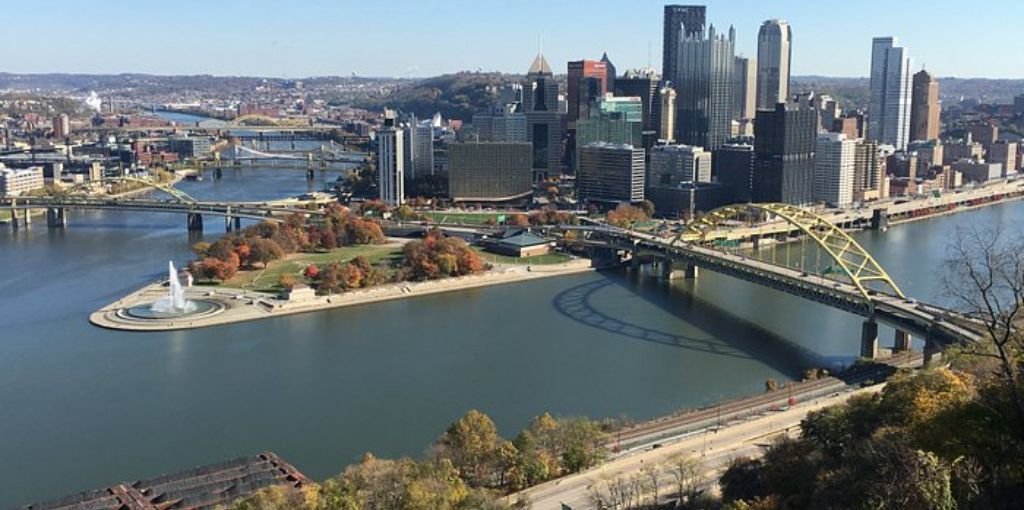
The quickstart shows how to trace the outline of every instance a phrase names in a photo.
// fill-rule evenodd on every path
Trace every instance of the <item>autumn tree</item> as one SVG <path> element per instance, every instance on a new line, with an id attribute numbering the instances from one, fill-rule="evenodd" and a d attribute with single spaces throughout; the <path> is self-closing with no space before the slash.
<path id="1" fill-rule="evenodd" d="M 606 219 L 608 223 L 614 226 L 622 228 L 631 228 L 635 223 L 649 220 L 650 216 L 642 209 L 628 204 L 620 204 L 617 208 L 611 211 L 606 214 Z"/>
<path id="2" fill-rule="evenodd" d="M 262 264 L 265 268 L 268 263 L 281 258 L 285 255 L 285 252 L 278 243 L 270 239 L 256 238 L 251 238 L 248 243 L 249 251 L 249 260 L 251 264 Z"/>
<path id="3" fill-rule="evenodd" d="M 487 415 L 476 410 L 471 410 L 450 426 L 438 441 L 436 447 L 436 456 L 449 459 L 465 480 L 473 486 L 490 486 L 496 482 L 498 454 L 504 441 L 498 434 L 495 424 Z"/>

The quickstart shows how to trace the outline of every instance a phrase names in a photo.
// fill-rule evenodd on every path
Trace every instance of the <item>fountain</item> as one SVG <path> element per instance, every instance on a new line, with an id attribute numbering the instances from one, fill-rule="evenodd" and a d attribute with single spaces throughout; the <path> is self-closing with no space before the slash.
<path id="1" fill-rule="evenodd" d="M 122 319 L 128 320 L 167 321 L 184 318 L 192 318 L 211 315 L 224 309 L 224 305 L 215 301 L 203 299 L 193 300 L 185 298 L 185 289 L 179 277 L 172 261 L 168 265 L 168 291 L 166 295 L 150 303 L 144 303 L 123 309 L 116 314 Z M 191 286 L 191 278 L 189 278 L 186 286 Z"/>
<path id="2" fill-rule="evenodd" d="M 184 297 L 184 290 L 174 266 L 173 261 L 169 261 L 169 271 L 168 284 L 169 290 L 168 295 L 152 303 L 150 310 L 159 314 L 172 315 L 176 314 L 183 315 L 195 310 L 196 305 Z"/>

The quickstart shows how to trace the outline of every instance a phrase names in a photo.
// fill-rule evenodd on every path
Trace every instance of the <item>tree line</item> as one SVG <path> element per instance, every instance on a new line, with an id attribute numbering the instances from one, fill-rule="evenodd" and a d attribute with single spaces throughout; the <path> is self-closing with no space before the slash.
<path id="1" fill-rule="evenodd" d="M 584 418 L 557 418 L 544 414 L 535 418 L 511 440 L 501 437 L 493 421 L 484 413 L 473 409 L 449 426 L 422 459 L 401 458 L 396 460 L 380 459 L 367 453 L 358 464 L 348 466 L 337 476 L 299 491 L 278 487 L 263 490 L 232 505 L 231 510 L 476 510 L 510 508 L 499 500 L 502 495 L 560 476 L 590 468 L 603 460 L 606 454 L 607 436 L 601 424 Z"/>

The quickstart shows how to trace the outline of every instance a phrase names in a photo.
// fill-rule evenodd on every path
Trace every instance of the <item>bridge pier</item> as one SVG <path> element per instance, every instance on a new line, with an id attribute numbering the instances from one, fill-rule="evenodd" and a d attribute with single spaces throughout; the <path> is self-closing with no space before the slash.
<path id="1" fill-rule="evenodd" d="M 930 338 L 926 338 L 925 340 L 924 353 L 924 358 L 923 360 L 924 366 L 928 367 L 933 365 L 942 359 L 942 352 L 938 345 Z"/>
<path id="2" fill-rule="evenodd" d="M 685 279 L 696 279 L 698 275 L 698 267 L 696 264 L 688 263 L 685 268 Z"/>
<path id="3" fill-rule="evenodd" d="M 306 175 L 306 177 L 307 181 L 311 181 L 315 179 L 315 173 L 313 168 L 307 168 Z"/>
<path id="4" fill-rule="evenodd" d="M 47 226 L 50 228 L 65 228 L 67 224 L 66 215 L 66 210 L 63 208 L 55 208 L 51 207 L 46 209 L 46 216 Z"/>
<path id="5" fill-rule="evenodd" d="M 678 277 L 680 272 L 674 269 L 674 261 L 669 258 L 664 258 L 659 261 L 660 267 L 660 277 L 665 280 L 670 281 L 674 280 Z"/>
<path id="6" fill-rule="evenodd" d="M 878 358 L 878 323 L 873 319 L 869 319 L 864 321 L 862 325 L 861 340 L 860 357 L 872 360 Z"/>
<path id="7" fill-rule="evenodd" d="M 218 167 L 214 169 L 213 176 L 214 180 L 218 180 L 222 179 L 223 174 L 222 172 L 222 168 Z"/>
<path id="8" fill-rule="evenodd" d="M 900 352 L 911 350 L 911 343 L 912 337 L 908 332 L 897 329 L 895 333 L 893 352 Z"/>
<path id="9" fill-rule="evenodd" d="M 241 218 L 237 216 L 233 218 L 234 226 L 234 230 L 237 231 L 241 229 Z"/>
<path id="10" fill-rule="evenodd" d="M 203 232 L 203 219 L 201 214 L 197 213 L 187 213 L 187 228 L 189 232 Z"/>
<path id="11" fill-rule="evenodd" d="M 871 229 L 885 232 L 888 228 L 888 216 L 887 209 L 882 208 L 873 210 L 871 221 Z"/>

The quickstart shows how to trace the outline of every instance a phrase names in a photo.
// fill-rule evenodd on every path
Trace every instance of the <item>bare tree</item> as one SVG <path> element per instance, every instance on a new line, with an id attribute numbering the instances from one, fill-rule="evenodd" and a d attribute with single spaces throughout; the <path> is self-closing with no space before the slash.
<path id="1" fill-rule="evenodd" d="M 660 502 L 659 485 L 659 478 L 663 473 L 663 469 L 660 465 L 654 464 L 650 464 L 641 469 L 641 471 L 647 478 L 647 488 L 650 493 L 652 498 L 651 503 L 655 508 Z"/>
<path id="2" fill-rule="evenodd" d="M 993 359 L 998 363 L 998 376 L 1004 380 L 1022 432 L 1024 434 L 1024 397 L 1021 390 L 1021 369 L 1020 356 L 1024 348 L 1024 333 L 1021 329 L 1021 322 L 1024 318 L 1024 237 L 1018 235 L 1010 236 L 1000 228 L 957 229 L 948 248 L 944 286 L 946 294 L 954 300 L 954 306 L 977 324 L 984 334 L 985 344 L 967 346 L 966 353 Z"/>
<path id="3" fill-rule="evenodd" d="M 677 496 L 680 505 L 683 501 L 690 502 L 695 500 L 701 492 L 701 487 L 707 483 L 703 464 L 699 461 L 684 454 L 680 454 L 674 456 L 669 459 L 666 465 L 667 470 L 672 474 L 676 482 Z"/>

